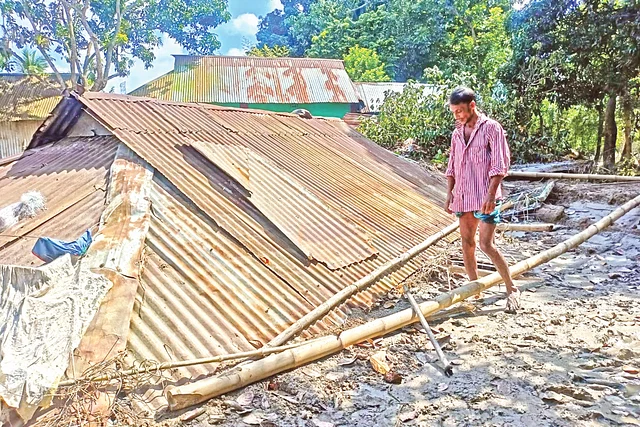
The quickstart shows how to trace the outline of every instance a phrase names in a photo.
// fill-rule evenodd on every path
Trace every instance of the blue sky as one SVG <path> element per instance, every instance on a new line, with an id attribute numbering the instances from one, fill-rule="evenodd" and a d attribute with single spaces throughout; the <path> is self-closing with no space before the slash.
<path id="1" fill-rule="evenodd" d="M 252 43 L 256 42 L 255 35 L 258 29 L 259 16 L 262 16 L 277 8 L 282 8 L 281 0 L 228 0 L 230 13 L 232 17 L 230 21 L 216 28 L 216 32 L 219 36 L 222 45 L 219 54 L 226 55 L 242 55 L 243 40 Z M 121 84 L 124 83 L 128 92 L 173 69 L 173 54 L 187 53 L 170 38 L 165 36 L 163 40 L 163 45 L 155 50 L 156 57 L 152 68 L 146 70 L 141 62 L 137 61 L 131 71 L 130 76 L 125 79 L 114 79 L 109 82 L 107 90 L 113 89 L 116 93 L 121 93 Z"/>

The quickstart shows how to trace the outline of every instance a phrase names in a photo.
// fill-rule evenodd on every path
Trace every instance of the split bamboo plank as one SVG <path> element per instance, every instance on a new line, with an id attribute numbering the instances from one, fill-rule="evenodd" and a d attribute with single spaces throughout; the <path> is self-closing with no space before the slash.
<path id="1" fill-rule="evenodd" d="M 640 182 L 640 176 L 605 175 L 593 174 L 554 173 L 531 172 L 521 171 L 509 171 L 508 177 L 516 178 L 535 179 L 563 179 L 586 180 L 595 180 L 618 181 L 631 181 Z"/>
<path id="2" fill-rule="evenodd" d="M 256 382 L 274 375 L 309 363 L 335 353 L 362 341 L 387 334 L 417 321 L 413 308 L 381 318 L 342 332 L 338 335 L 330 335 L 308 344 L 253 362 L 234 371 L 181 386 L 169 386 L 164 390 L 171 410 L 176 410 L 188 407 Z M 547 262 L 578 246 L 604 229 L 631 210 L 640 205 L 639 195 L 586 229 L 559 244 L 532 257 L 519 262 L 510 268 L 512 275 L 517 276 L 539 265 Z M 495 273 L 467 284 L 450 292 L 444 293 L 433 300 L 426 301 L 420 304 L 420 309 L 424 316 L 428 316 L 486 290 L 503 281 L 499 275 Z"/>

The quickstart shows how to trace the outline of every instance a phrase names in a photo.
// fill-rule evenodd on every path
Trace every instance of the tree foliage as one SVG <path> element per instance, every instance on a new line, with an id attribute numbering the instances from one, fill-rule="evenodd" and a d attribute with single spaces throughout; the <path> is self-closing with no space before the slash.
<path id="1" fill-rule="evenodd" d="M 93 90 L 102 90 L 111 78 L 128 75 L 134 59 L 140 60 L 149 68 L 155 58 L 153 49 L 161 44 L 161 33 L 166 33 L 178 43 L 194 54 L 211 54 L 221 46 L 212 29 L 229 19 L 226 0 L 12 0 L 0 0 L 0 10 L 2 17 L 0 36 L 0 46 L 4 54 L 17 58 L 20 50 L 26 47 L 36 49 L 56 76 L 59 83 L 64 87 L 65 83 L 55 61 L 55 57 L 62 57 L 69 65 L 73 81 L 79 80 Z"/>
<path id="2" fill-rule="evenodd" d="M 515 14 L 512 25 L 514 52 L 511 62 L 505 71 L 505 80 L 511 83 L 515 95 L 533 104 L 532 113 L 542 118 L 536 107 L 542 100 L 549 99 L 566 109 L 582 105 L 600 110 L 607 106 L 601 118 L 604 123 L 604 163 L 609 169 L 613 169 L 617 136 L 616 110 L 617 98 L 622 97 L 630 103 L 631 95 L 637 88 L 636 78 L 640 73 L 640 8 L 635 1 L 573 0 L 532 0 L 525 9 Z M 623 103 L 631 116 L 632 105 Z M 626 126 L 631 126 L 631 117 L 627 117 Z"/>
<path id="3" fill-rule="evenodd" d="M 260 47 L 255 46 L 250 49 L 246 52 L 248 56 L 261 57 L 289 57 L 291 52 L 287 46 L 280 46 L 276 45 L 271 47 L 265 44 Z"/>
<path id="4" fill-rule="evenodd" d="M 289 1 L 283 12 L 274 12 L 280 19 L 278 26 L 273 26 L 269 15 L 262 20 L 260 37 L 266 42 L 276 36 L 272 29 L 280 31 L 280 44 L 286 44 L 294 55 L 346 59 L 355 46 L 375 52 L 389 77 L 396 81 L 416 80 L 442 85 L 444 81 L 456 81 L 463 75 L 481 97 L 485 109 L 503 122 L 519 160 L 543 160 L 552 158 L 567 150 L 569 142 L 582 148 L 605 154 L 606 167 L 612 168 L 617 140 L 622 141 L 622 155 L 627 159 L 633 152 L 632 143 L 638 134 L 640 39 L 640 10 L 635 0 L 528 0 L 515 9 L 511 0 L 309 0 L 304 2 Z M 389 103 L 402 111 L 400 106 L 418 102 L 406 93 L 407 99 L 390 98 Z M 394 123 L 400 116 L 385 122 L 399 132 L 396 137 L 399 142 L 405 135 Z M 372 132 L 373 125 L 367 124 L 369 135 L 385 135 L 384 131 Z M 363 78 L 350 65 L 350 74 L 359 80 Z M 378 140 L 388 146 L 390 133 Z M 419 135 L 429 134 L 417 128 Z"/>
<path id="5" fill-rule="evenodd" d="M 391 80 L 385 69 L 385 65 L 380 59 L 375 51 L 355 45 L 349 51 L 344 58 L 344 65 L 347 72 L 351 79 L 356 82 L 386 82 Z"/>

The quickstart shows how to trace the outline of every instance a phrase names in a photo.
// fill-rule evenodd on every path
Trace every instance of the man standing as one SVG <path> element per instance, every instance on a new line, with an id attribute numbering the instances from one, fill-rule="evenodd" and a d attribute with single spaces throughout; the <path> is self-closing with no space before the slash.
<path id="1" fill-rule="evenodd" d="M 501 183 L 510 166 L 510 153 L 503 129 L 499 123 L 476 110 L 475 93 L 470 88 L 458 87 L 450 95 L 449 106 L 456 120 L 456 128 L 453 133 L 448 167 L 446 172 L 448 187 L 445 209 L 450 213 L 454 212 L 459 219 L 465 269 L 470 280 L 477 280 L 478 274 L 476 255 L 476 231 L 479 225 L 479 240 L 481 250 L 489 257 L 504 281 L 507 289 L 507 312 L 514 312 L 520 308 L 520 293 L 513 283 L 507 262 L 495 245 L 495 233 L 496 225 L 500 220 L 499 201 L 502 195 Z"/>

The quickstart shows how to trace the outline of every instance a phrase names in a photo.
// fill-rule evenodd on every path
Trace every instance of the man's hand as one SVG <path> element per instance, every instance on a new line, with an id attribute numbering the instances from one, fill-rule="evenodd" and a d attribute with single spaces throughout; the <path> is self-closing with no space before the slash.
<path id="1" fill-rule="evenodd" d="M 450 210 L 450 206 L 452 199 L 452 194 L 453 193 L 449 192 L 447 194 L 446 200 L 444 204 L 445 211 L 450 214 L 453 213 L 451 209 Z"/>
<path id="2" fill-rule="evenodd" d="M 495 197 L 487 197 L 484 202 L 480 211 L 484 214 L 491 214 L 495 209 L 496 208 Z"/>

